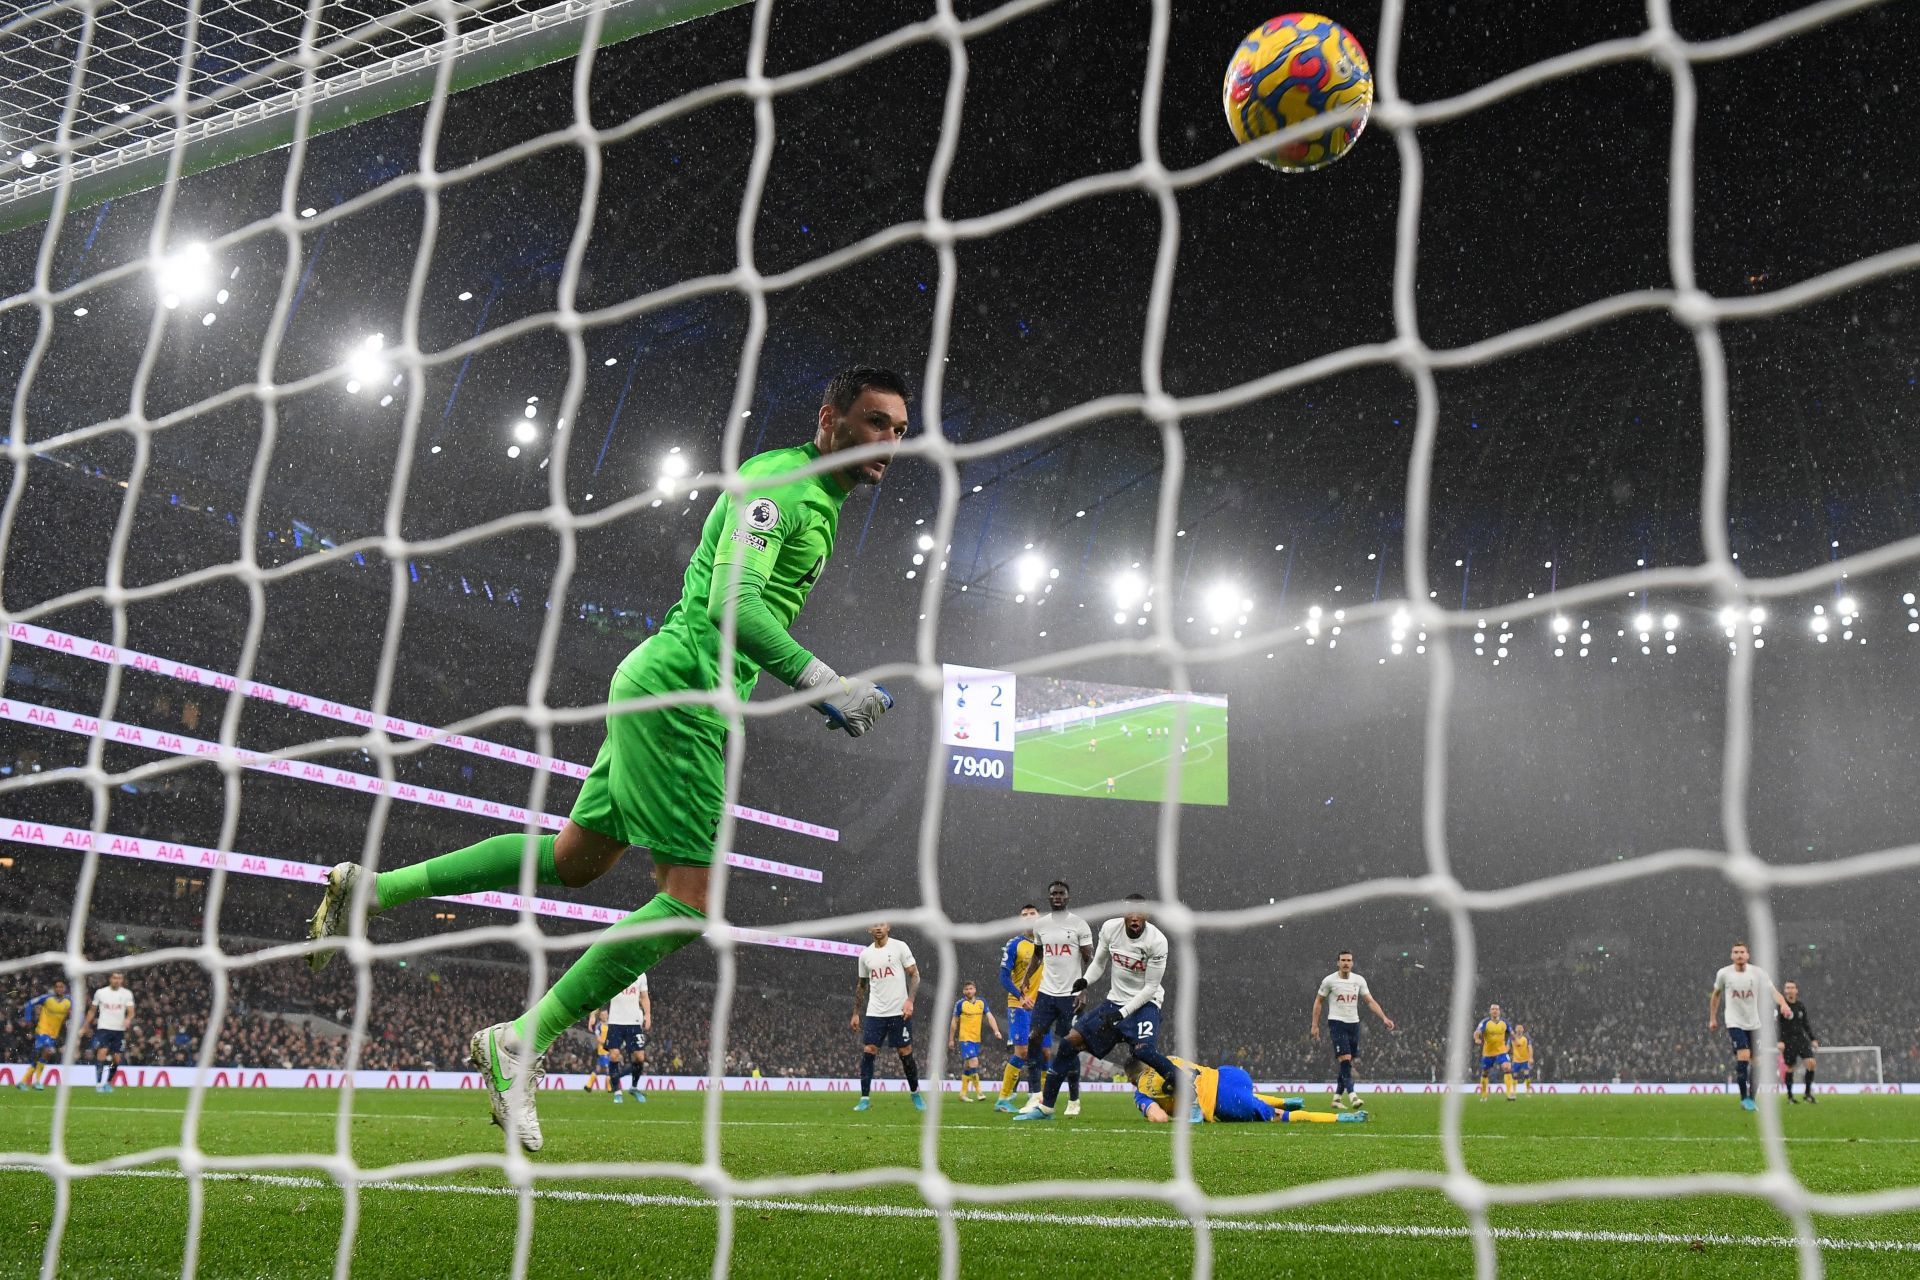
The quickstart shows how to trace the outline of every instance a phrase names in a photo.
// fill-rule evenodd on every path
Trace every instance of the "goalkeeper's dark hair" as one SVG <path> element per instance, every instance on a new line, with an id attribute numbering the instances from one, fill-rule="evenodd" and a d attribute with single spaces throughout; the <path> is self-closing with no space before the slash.
<path id="1" fill-rule="evenodd" d="M 870 388 L 899 395 L 904 400 L 909 397 L 903 376 L 889 368 L 862 364 L 845 367 L 833 374 L 823 390 L 822 405 L 831 406 L 838 414 L 847 412 L 862 392 Z"/>
<path id="2" fill-rule="evenodd" d="M 1070 891 L 1070 886 L 1063 880 L 1057 879 L 1049 883 L 1048 887 L 1049 893 L 1055 887 Z"/>
<path id="3" fill-rule="evenodd" d="M 1022 912 L 1029 911 L 1039 912 L 1037 906 L 1031 902 L 1023 905 L 1018 909 Z"/>
<path id="4" fill-rule="evenodd" d="M 1131 903 L 1135 902 L 1144 903 L 1149 900 L 1146 895 L 1135 892 L 1126 896 L 1123 901 Z"/>

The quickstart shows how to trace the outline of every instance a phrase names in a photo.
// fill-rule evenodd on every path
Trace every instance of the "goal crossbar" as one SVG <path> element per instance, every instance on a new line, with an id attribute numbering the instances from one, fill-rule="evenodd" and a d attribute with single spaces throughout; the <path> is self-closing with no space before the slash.
<path id="1" fill-rule="evenodd" d="M 174 129 L 171 104 L 163 98 L 63 144 L 54 138 L 21 153 L 35 157 L 29 165 L 16 155 L 0 158 L 0 235 L 45 220 L 52 213 L 64 176 L 69 182 L 65 207 L 69 212 L 163 184 L 174 148 L 180 147 L 182 178 L 293 143 L 303 102 L 310 108 L 305 131 L 309 138 L 422 104 L 432 99 L 442 60 L 452 60 L 449 91 L 456 93 L 578 54 L 596 4 L 601 47 L 740 5 L 746 0 L 561 0 L 536 11 L 474 25 L 445 40 L 429 37 L 377 62 L 316 77 L 309 87 L 275 88 L 291 69 L 287 61 L 268 62 L 235 84 L 188 107 L 206 113 Z M 18 79 L 23 69 L 13 49 L 30 43 L 34 24 L 47 25 L 73 6 L 54 4 L 14 20 L 0 35 L 0 75 Z"/>

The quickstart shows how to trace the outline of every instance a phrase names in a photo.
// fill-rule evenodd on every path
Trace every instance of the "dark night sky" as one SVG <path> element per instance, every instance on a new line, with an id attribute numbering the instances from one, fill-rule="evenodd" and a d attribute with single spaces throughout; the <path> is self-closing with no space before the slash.
<path id="1" fill-rule="evenodd" d="M 1477 368 L 1443 373 L 1430 554 L 1440 603 L 1484 611 L 1536 591 L 1699 558 L 1700 378 L 1691 335 L 1667 316 L 1645 313 Z M 1498 669 L 1463 638 L 1454 841 L 1463 877 L 1494 884 L 1681 843 L 1716 845 L 1724 663 L 1709 597 L 1670 596 L 1692 644 L 1663 664 L 1615 635 L 1640 601 L 1590 608 L 1602 642 L 1587 668 L 1553 660 L 1536 621 Z M 1665 287 L 1670 81 L 1650 63 L 1595 68 L 1419 133 L 1424 165 L 1417 303 L 1425 341 L 1452 348 L 1628 290 Z M 1920 135 L 1920 16 L 1886 4 L 1750 56 L 1698 68 L 1696 263 L 1700 286 L 1721 297 L 1765 293 L 1920 238 L 1911 138 Z M 717 292 L 590 332 L 582 408 L 554 454 L 552 415 L 566 384 L 566 345 L 549 329 L 428 374 L 404 529 L 422 539 L 545 502 L 549 456 L 579 512 L 644 489 L 670 446 L 714 468 L 748 315 L 739 296 Z M 1173 592 L 1183 618 L 1205 585 L 1232 580 L 1256 599 L 1255 629 L 1399 593 L 1413 390 L 1399 371 L 1372 367 L 1189 422 Z M 1896 275 L 1770 320 L 1725 325 L 1734 424 L 1733 539 L 1748 573 L 1780 574 L 1917 532 L 1915 279 Z M 1271 848 L 1264 893 L 1424 869 L 1417 824 L 1422 667 L 1379 663 L 1384 635 L 1327 655 L 1289 637 L 1278 653 L 1196 668 L 1193 682 L 1235 698 L 1234 805 L 1186 815 L 1187 850 L 1202 861 Z M 1401 169 L 1393 138 L 1376 125 L 1348 158 L 1320 173 L 1284 176 L 1250 165 L 1184 193 L 1165 382 L 1179 396 L 1216 391 L 1352 344 L 1387 340 Z M 997 665 L 1112 636 L 1110 575 L 1149 553 L 1162 457 L 1152 425 L 1121 417 L 968 464 L 949 562 L 940 657 Z M 961 249 L 943 428 L 976 442 L 1098 395 L 1135 391 L 1159 215 L 1144 193 L 1085 200 Z M 1910 568 L 1858 584 L 1875 647 L 1836 657 L 1807 639 L 1808 602 L 1780 603 L 1781 633 L 1761 662 L 1758 838 L 1780 852 L 1846 852 L 1914 839 L 1912 653 L 1898 596 L 1920 584 Z M 1150 10 L 1135 0 L 1077 0 L 1009 24 L 969 44 L 969 86 L 945 211 L 970 218 L 1133 162 Z M 761 271 L 784 271 L 921 213 L 949 64 L 941 47 L 923 44 L 777 101 L 777 143 L 753 246 Z M 730 99 L 610 146 L 578 302 L 587 311 L 735 264 L 734 230 L 753 137 L 750 107 Z M 580 155 L 561 148 L 446 190 L 419 323 L 428 350 L 551 308 L 580 200 Z M 922 381 L 938 270 L 930 248 L 911 243 L 773 297 L 745 450 L 802 439 L 826 372 L 854 358 L 894 363 Z M 907 657 L 922 585 L 901 576 L 939 497 L 932 469 L 911 462 L 847 507 L 833 571 L 797 630 L 842 667 Z M 421 199 L 409 193 L 304 233 L 300 296 L 276 374 L 285 381 L 326 368 L 370 331 L 395 337 L 420 239 Z M 333 384 L 285 404 L 263 503 L 270 525 L 298 519 L 338 541 L 380 530 L 402 413 Z M 1459 93 L 1540 59 L 1644 28 L 1641 4 L 1411 5 L 1400 85 L 1417 102 Z M 141 276 L 89 293 L 86 319 L 63 314 L 27 405 L 33 439 L 123 411 L 153 299 Z M 234 296 L 211 327 L 170 318 L 147 400 L 155 416 L 250 378 L 285 260 L 278 236 L 261 233 L 220 253 Z M 1270 11 L 1239 2 L 1177 4 L 1157 137 L 1170 168 L 1200 165 L 1229 145 L 1218 86 L 1232 44 Z M 592 89 L 602 127 L 743 68 L 750 13 L 740 9 L 601 51 Z M 672 599 L 708 495 L 586 532 L 572 597 L 658 615 Z M 1063 801 L 953 795 L 945 859 L 982 886 L 964 907 L 995 915 Z M 258 409 L 244 402 L 156 434 L 150 487 L 238 510 L 261 437 Z M 456 96 L 439 145 L 447 169 L 569 123 L 569 65 Z M 298 199 L 324 211 L 418 164 L 420 110 L 314 140 Z M 808 67 L 928 11 L 893 1 L 777 6 L 768 72 Z M 1148 807 L 1082 805 L 1054 855 L 1117 895 L 1141 884 L 1154 834 Z M 218 236 L 274 210 L 284 151 L 185 181 L 174 216 L 181 240 Z M 53 277 L 63 286 L 141 255 L 156 199 L 151 192 L 66 218 Z M 917 831 L 921 757 L 907 749 L 884 779 L 835 779 L 829 808 L 885 792 L 843 856 L 878 866 Z M 556 539 L 521 533 L 436 557 L 437 567 L 545 593 Z M 42 559 L 31 598 L 9 586 L 7 608 L 101 580 L 104 532 L 94 548 Z M 1722 36 L 1792 7 L 1698 2 L 1675 6 L 1684 35 Z M 1011 565 L 1031 542 L 1063 575 L 1045 606 L 1012 604 Z M 41 236 L 33 229 L 0 239 L 0 294 L 26 288 Z M 35 326 L 31 311 L 0 314 L 0 370 L 11 388 Z M 336 598 L 361 602 L 340 651 L 377 643 L 385 596 L 356 586 Z M 134 450 L 124 434 L 66 451 L 67 460 L 126 475 Z M 210 520 L 192 563 L 231 561 L 238 537 Z M 535 395 L 540 442 L 510 461 L 508 431 Z M 134 543 L 130 582 L 189 567 Z M 587 702 L 605 673 L 596 653 L 561 688 Z M 472 710 L 524 688 L 519 671 L 484 679 Z M 1168 672 L 1142 660 L 1090 673 L 1157 684 Z M 365 692 L 371 659 L 312 676 Z M 924 744 L 927 715 L 908 707 L 887 730 Z M 27 555 L 39 494 L 29 490 L 11 554 Z M 1243 889 L 1222 875 L 1193 892 L 1223 906 Z M 1377 14 L 1337 15 L 1374 51 Z M 1105 874 L 1103 850 L 1131 847 L 1126 874 Z M 808 789 L 785 777 L 764 785 L 796 805 Z"/>

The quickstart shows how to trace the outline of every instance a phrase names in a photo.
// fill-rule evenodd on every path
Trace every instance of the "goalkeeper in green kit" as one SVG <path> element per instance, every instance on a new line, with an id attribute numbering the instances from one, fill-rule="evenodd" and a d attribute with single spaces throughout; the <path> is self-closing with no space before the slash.
<path id="1" fill-rule="evenodd" d="M 726 718 L 712 705 L 679 705 L 608 716 L 605 740 L 563 830 L 529 841 L 523 832 L 502 834 L 422 863 L 377 874 L 367 896 L 373 911 L 432 896 L 519 889 L 523 856 L 537 857 L 536 883 L 579 888 L 605 873 L 631 845 L 649 850 L 660 893 L 585 951 L 535 1006 L 516 1019 L 475 1032 L 469 1054 L 488 1085 L 494 1119 L 531 1152 L 543 1145 L 535 1104 L 546 1048 L 566 1030 L 703 931 L 711 865 L 725 798 Z M 753 486 L 737 498 L 724 492 L 712 508 L 684 577 L 683 595 L 651 636 L 622 661 L 612 680 L 609 702 L 719 687 L 720 626 L 729 607 L 736 615 L 735 692 L 748 699 L 762 668 L 815 697 L 830 726 L 859 737 L 893 704 L 885 690 L 865 680 L 842 676 L 791 638 L 788 629 L 826 566 L 844 499 L 855 485 L 881 482 L 888 464 L 885 456 L 793 480 L 783 475 L 824 455 L 876 444 L 897 444 L 907 430 L 904 380 L 891 370 L 859 365 L 836 373 L 825 390 L 812 443 L 763 453 L 743 463 L 739 475 Z M 308 934 L 314 940 L 344 936 L 364 867 L 350 861 L 333 867 Z M 685 922 L 683 929 L 632 937 L 625 926 L 670 919 Z M 318 969 L 333 953 L 316 949 L 308 959 Z"/>

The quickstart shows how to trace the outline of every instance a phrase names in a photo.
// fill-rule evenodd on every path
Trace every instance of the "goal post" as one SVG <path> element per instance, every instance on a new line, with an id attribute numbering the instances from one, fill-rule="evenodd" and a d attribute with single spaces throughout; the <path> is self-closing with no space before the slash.
<path id="1" fill-rule="evenodd" d="M 1885 1084 L 1882 1048 L 1876 1045 L 1855 1045 L 1833 1046 L 1821 1045 L 1814 1055 L 1819 1062 L 1818 1079 L 1829 1083 Z"/>
<path id="2" fill-rule="evenodd" d="M 32 114 L 16 103 L 0 142 L 0 235 L 45 220 L 52 211 L 64 176 L 68 213 L 163 184 L 175 145 L 180 146 L 182 178 L 293 144 L 304 94 L 309 111 L 305 132 L 309 138 L 419 105 L 432 99 L 441 61 L 449 55 L 435 6 L 414 3 L 395 15 L 351 31 L 323 32 L 313 51 L 318 62 L 310 90 L 299 88 L 299 65 L 291 58 L 264 58 L 218 90 L 189 104 L 187 124 L 175 133 L 171 103 L 163 96 L 136 103 L 116 99 L 114 80 L 86 86 L 62 157 L 58 130 L 64 107 L 56 98 Z M 542 8 L 469 2 L 454 7 L 470 22 L 451 41 L 450 93 L 456 93 L 578 54 L 595 7 L 600 10 L 599 47 L 739 6 L 746 0 L 559 0 Z M 65 79 L 65 71 L 35 58 L 36 46 L 78 50 L 81 17 L 75 4 L 49 2 L 0 25 L 0 84 L 0 105 L 27 95 L 34 80 Z M 184 41 L 189 7 L 178 0 L 140 0 L 132 8 L 172 14 L 169 37 Z M 364 56 L 377 40 L 396 46 L 371 62 Z M 228 7 L 209 0 L 200 11 Z M 513 16 L 490 15 L 511 8 Z"/>

